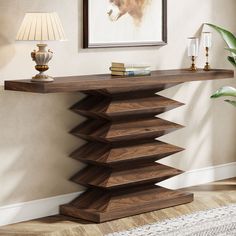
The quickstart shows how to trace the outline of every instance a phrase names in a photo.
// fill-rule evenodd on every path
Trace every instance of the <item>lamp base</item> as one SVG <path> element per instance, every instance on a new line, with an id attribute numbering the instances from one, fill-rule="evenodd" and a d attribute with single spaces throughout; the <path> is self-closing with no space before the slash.
<path id="1" fill-rule="evenodd" d="M 30 80 L 33 82 L 52 82 L 55 80 L 51 77 L 50 77 L 43 72 L 47 71 L 49 69 L 48 64 L 51 59 L 52 59 L 53 55 L 52 51 L 45 48 L 47 48 L 47 44 L 37 44 L 38 48 L 39 48 L 38 51 L 34 50 L 31 54 L 31 56 L 33 60 L 36 64 L 35 69 L 40 72 Z"/>
<path id="2" fill-rule="evenodd" d="M 42 72 L 36 75 L 37 76 L 32 77 L 31 81 L 34 82 L 52 82 L 55 80 L 53 78 L 47 75 L 46 75 Z"/>

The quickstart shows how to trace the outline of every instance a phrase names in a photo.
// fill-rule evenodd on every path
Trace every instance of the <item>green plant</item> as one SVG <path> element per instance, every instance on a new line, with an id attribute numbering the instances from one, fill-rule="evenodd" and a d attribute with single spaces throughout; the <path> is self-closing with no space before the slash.
<path id="1" fill-rule="evenodd" d="M 228 56 L 228 60 L 235 68 L 236 66 L 236 36 L 229 31 L 227 30 L 212 24 L 206 24 L 218 32 L 222 37 L 226 43 L 228 47 L 228 48 L 225 49 L 231 53 L 231 56 Z M 236 97 L 236 89 L 232 87 L 228 86 L 225 86 L 216 91 L 211 97 L 211 98 L 228 97 Z M 236 101 L 228 100 L 229 99 L 225 100 L 225 101 L 235 106 L 236 106 Z"/>

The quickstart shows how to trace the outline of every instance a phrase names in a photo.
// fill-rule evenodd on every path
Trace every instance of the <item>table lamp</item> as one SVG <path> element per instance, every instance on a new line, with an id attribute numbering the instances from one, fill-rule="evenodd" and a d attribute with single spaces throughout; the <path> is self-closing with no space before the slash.
<path id="1" fill-rule="evenodd" d="M 49 68 L 48 64 L 53 56 L 53 52 L 49 49 L 47 51 L 47 45 L 44 41 L 62 41 L 66 40 L 65 34 L 61 22 L 57 13 L 26 13 L 16 38 L 17 41 L 38 41 L 37 48 L 38 46 L 38 51 L 34 50 L 31 54 L 32 59 L 36 64 L 35 69 L 40 73 L 32 77 L 31 81 L 36 82 L 50 82 L 54 81 L 53 78 L 45 74 L 45 73 Z"/>

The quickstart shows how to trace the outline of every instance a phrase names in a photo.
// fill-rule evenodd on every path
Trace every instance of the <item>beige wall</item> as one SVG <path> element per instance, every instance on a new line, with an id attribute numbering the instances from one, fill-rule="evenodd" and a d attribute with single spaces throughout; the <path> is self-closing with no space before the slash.
<path id="1" fill-rule="evenodd" d="M 179 68 L 188 66 L 189 62 L 186 56 L 186 38 L 197 33 L 203 22 L 211 22 L 222 25 L 233 31 L 236 27 L 235 15 L 236 5 L 235 0 L 168 0 L 169 42 L 165 47 L 146 48 L 81 50 L 82 17 L 82 0 L 0 0 L 0 81 L 2 82 L 6 79 L 23 79 L 28 78 L 35 73 L 29 54 L 34 47 L 33 43 L 14 42 L 14 37 L 25 12 L 34 11 L 57 11 L 62 19 L 69 41 L 61 43 L 51 43 L 51 47 L 56 52 L 51 68 L 50 73 L 55 76 L 100 73 L 108 72 L 110 61 L 123 60 L 139 63 L 149 63 L 154 69 Z M 68 131 L 78 124 L 83 119 L 67 110 L 73 104 L 81 98 L 81 94 L 64 94 L 42 95 L 13 92 L 5 92 L 1 89 L 0 96 L 0 206 L 13 203 L 43 198 L 72 192 L 80 190 L 79 186 L 67 180 L 83 166 L 79 163 L 70 159 L 67 155 L 83 142 L 68 134 Z M 233 80 L 213 82 L 193 82 L 173 88 L 161 93 L 188 104 L 183 107 L 160 116 L 187 126 L 187 128 L 164 137 L 161 139 L 186 148 L 185 152 L 167 159 L 162 162 L 186 170 L 194 169 L 236 161 L 236 148 L 235 144 L 236 132 L 235 122 L 236 118 L 236 110 L 222 101 L 213 101 L 208 98 L 216 88 L 224 84 L 233 84 Z M 226 54 L 223 49 L 223 44 L 219 37 L 215 35 L 214 49 L 212 53 L 212 63 L 214 67 L 231 67 L 225 60 Z M 197 62 L 202 66 L 203 58 Z"/>

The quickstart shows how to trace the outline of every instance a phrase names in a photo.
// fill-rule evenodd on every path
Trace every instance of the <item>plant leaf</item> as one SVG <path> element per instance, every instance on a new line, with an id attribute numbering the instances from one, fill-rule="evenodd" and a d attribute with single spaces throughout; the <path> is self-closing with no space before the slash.
<path id="1" fill-rule="evenodd" d="M 234 48 L 226 48 L 226 50 L 231 52 L 235 54 L 236 56 L 236 49 Z"/>
<path id="2" fill-rule="evenodd" d="M 223 87 L 216 91 L 211 97 L 212 98 L 218 98 L 224 96 L 229 96 L 236 97 L 236 89 L 232 87 L 228 86 L 224 86 L 226 87 Z"/>
<path id="3" fill-rule="evenodd" d="M 236 48 L 236 37 L 229 31 L 215 25 L 207 23 L 206 25 L 207 25 L 213 28 L 214 29 L 221 35 L 228 46 L 229 48 L 234 49 Z"/>
<path id="4" fill-rule="evenodd" d="M 224 101 L 227 102 L 236 107 L 236 101 L 226 100 Z"/>
<path id="5" fill-rule="evenodd" d="M 235 57 L 228 56 L 228 59 L 231 64 L 236 67 L 236 62 L 234 58 Z"/>

